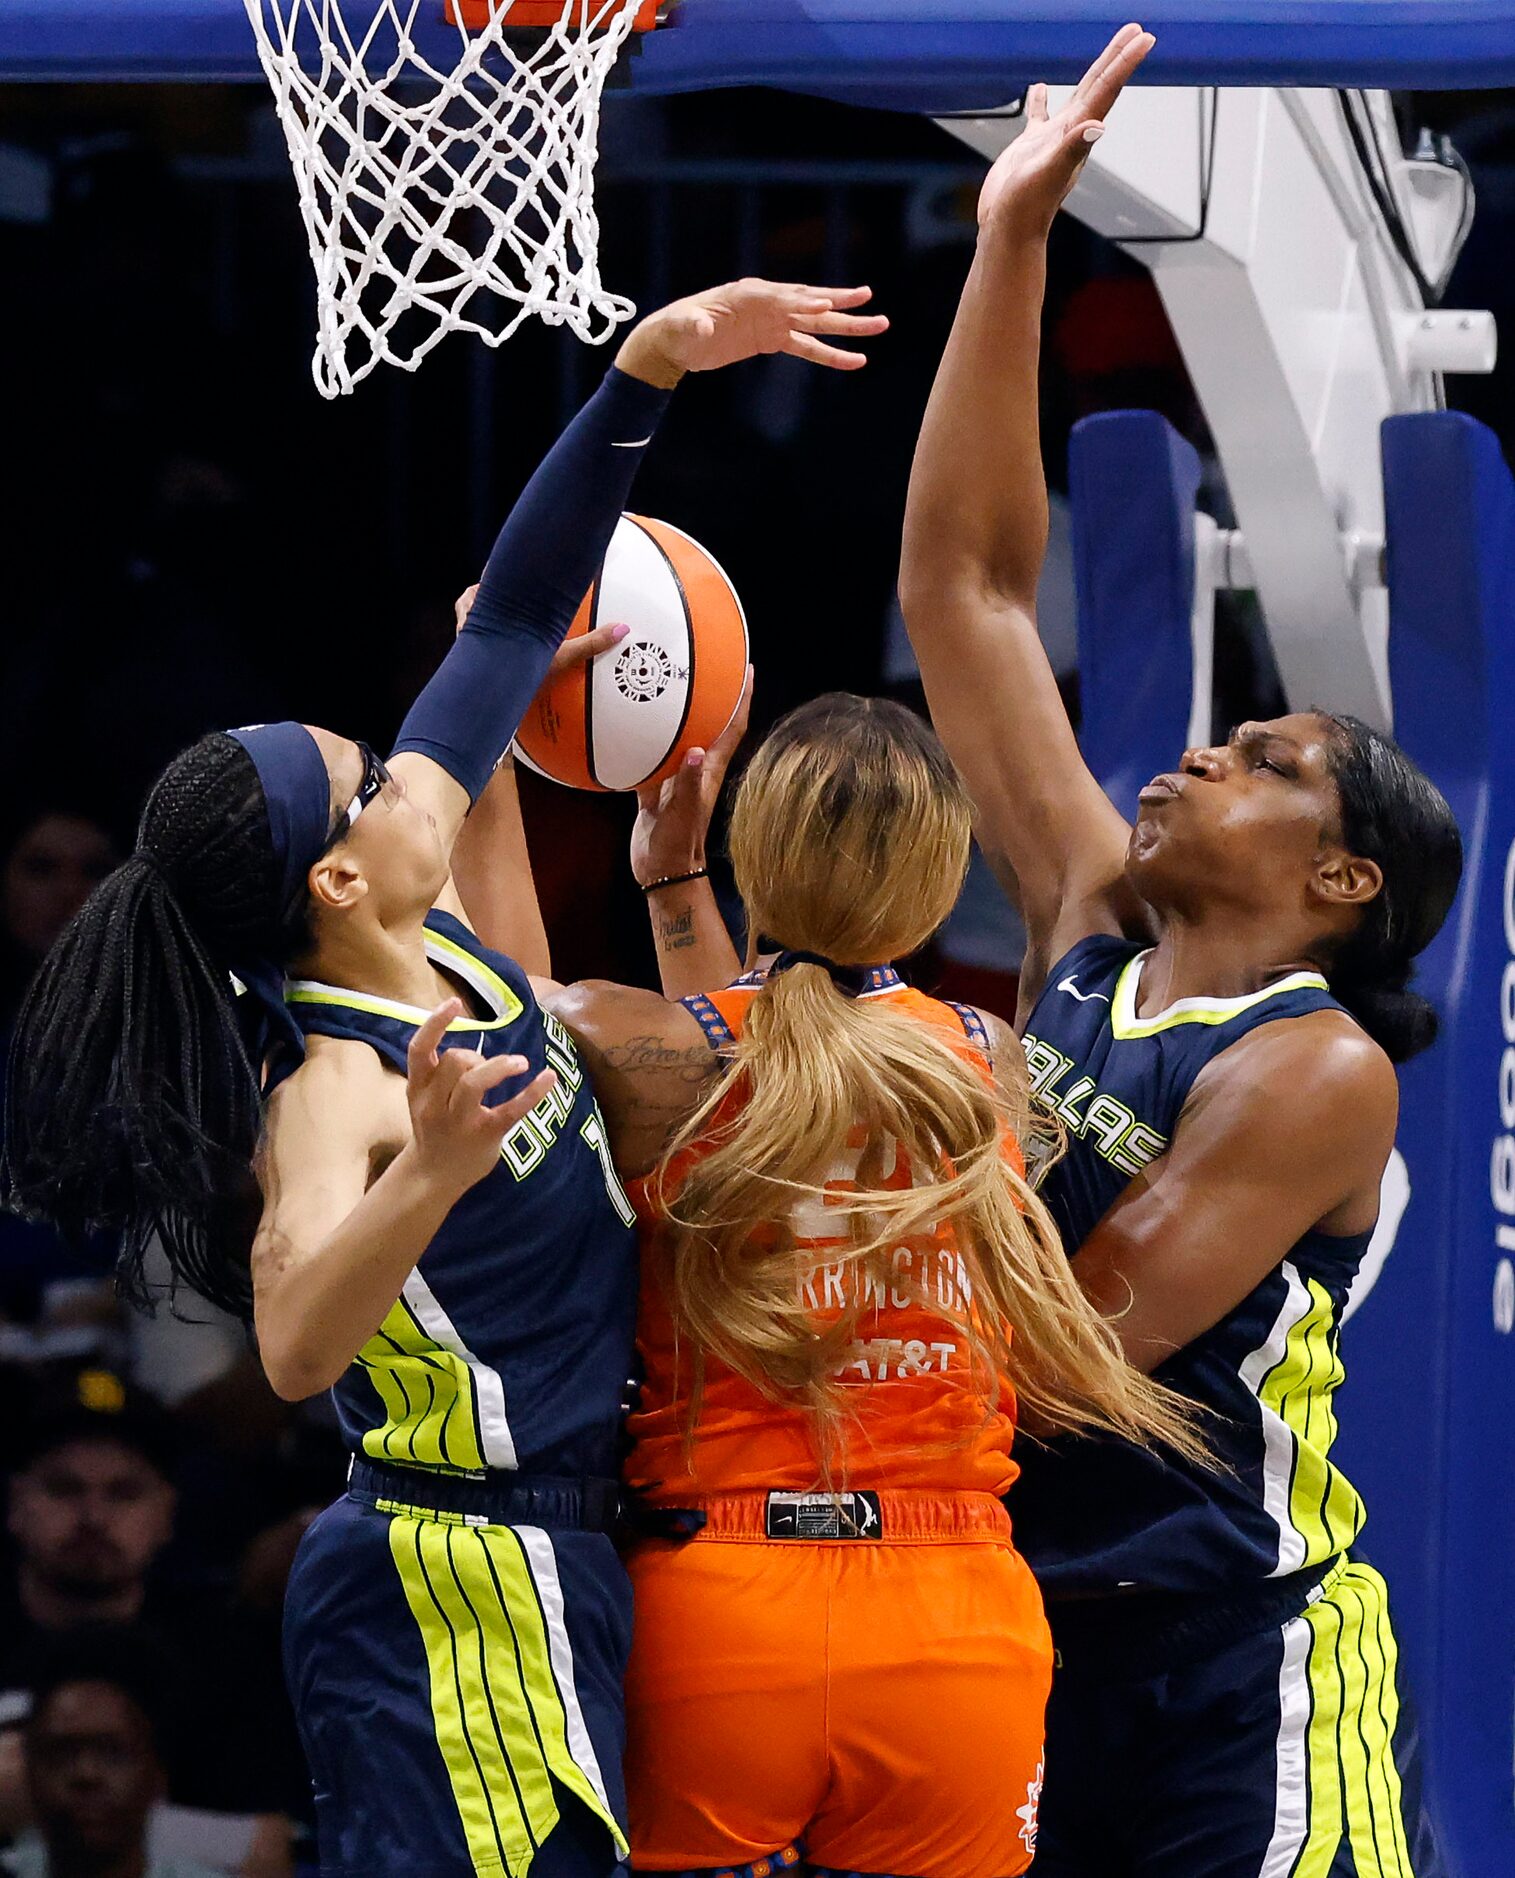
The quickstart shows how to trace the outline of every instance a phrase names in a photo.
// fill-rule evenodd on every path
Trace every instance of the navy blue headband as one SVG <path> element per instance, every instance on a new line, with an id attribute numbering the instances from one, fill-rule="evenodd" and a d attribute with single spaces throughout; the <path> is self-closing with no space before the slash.
<path id="1" fill-rule="evenodd" d="M 327 847 L 331 826 L 330 778 L 317 744 L 303 723 L 286 722 L 240 728 L 227 733 L 247 751 L 255 766 L 267 808 L 272 841 L 280 870 L 279 916 L 285 916 L 303 895 L 308 872 Z M 304 1036 L 285 1003 L 283 963 L 264 957 L 236 961 L 234 969 L 245 990 L 238 1001 L 248 1051 L 261 1076 L 267 1069 L 266 1094 L 304 1058 Z"/>
<path id="2" fill-rule="evenodd" d="M 331 789 L 326 764 L 314 739 L 304 725 L 295 721 L 244 727 L 227 733 L 246 750 L 255 765 L 267 807 L 273 846 L 280 865 L 280 913 L 286 913 L 303 892 L 306 877 L 327 846 L 331 825 Z"/>

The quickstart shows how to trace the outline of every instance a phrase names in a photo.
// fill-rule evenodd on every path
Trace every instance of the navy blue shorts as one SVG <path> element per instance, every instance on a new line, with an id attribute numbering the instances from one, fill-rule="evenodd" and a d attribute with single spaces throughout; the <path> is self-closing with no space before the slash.
<path id="1" fill-rule="evenodd" d="M 1443 1878 L 1444 1869 L 1420 1803 L 1415 1734 L 1396 1675 L 1397 1655 L 1383 1578 L 1363 1563 L 1344 1562 L 1332 1567 L 1294 1616 L 1194 1649 L 1195 1629 L 1141 1639 L 1125 1654 L 1108 1635 L 1097 1640 L 1079 1607 L 1050 1608 L 1060 1660 L 1048 1710 L 1045 1784 L 1041 1798 L 1034 1878 Z"/>
<path id="2" fill-rule="evenodd" d="M 632 1630 L 630 1589 L 611 1540 L 602 1533 L 521 1525 L 481 1525 L 416 1509 L 397 1515 L 347 1497 L 321 1515 L 304 1538 L 291 1575 L 285 1617 L 285 1668 L 314 1785 L 322 1878 L 521 1878 L 609 1878 L 625 1855 L 623 1680 Z"/>

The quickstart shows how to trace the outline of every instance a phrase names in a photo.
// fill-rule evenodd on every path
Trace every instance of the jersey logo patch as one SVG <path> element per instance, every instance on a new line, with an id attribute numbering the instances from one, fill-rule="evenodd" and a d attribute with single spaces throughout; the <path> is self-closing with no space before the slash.
<path id="1" fill-rule="evenodd" d="M 1055 989 L 1068 993 L 1081 1003 L 1096 1001 L 1110 1003 L 1109 997 L 1104 994 L 1081 992 L 1076 986 L 1075 975 L 1068 975 L 1059 981 Z"/>
<path id="2" fill-rule="evenodd" d="M 879 1494 L 868 1491 L 849 1491 L 836 1494 L 774 1491 L 767 1496 L 765 1531 L 769 1539 L 840 1540 L 877 1539 L 883 1536 Z"/>
<path id="3" fill-rule="evenodd" d="M 1017 1810 L 1017 1816 L 1022 1822 L 1018 1835 L 1024 1844 L 1029 1855 L 1034 1855 L 1037 1846 L 1039 1804 L 1044 1778 L 1044 1761 L 1039 1760 L 1035 1775 L 1027 1784 L 1027 1802 Z"/>

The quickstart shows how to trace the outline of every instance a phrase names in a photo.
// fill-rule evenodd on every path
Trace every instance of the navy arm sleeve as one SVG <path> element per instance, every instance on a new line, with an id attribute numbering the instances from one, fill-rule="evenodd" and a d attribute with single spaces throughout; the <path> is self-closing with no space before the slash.
<path id="1" fill-rule="evenodd" d="M 465 627 L 401 726 L 395 752 L 416 751 L 441 765 L 476 801 L 514 735 L 603 559 L 643 455 L 672 394 L 611 368 L 599 389 L 569 425 L 521 494 L 494 545 Z"/>

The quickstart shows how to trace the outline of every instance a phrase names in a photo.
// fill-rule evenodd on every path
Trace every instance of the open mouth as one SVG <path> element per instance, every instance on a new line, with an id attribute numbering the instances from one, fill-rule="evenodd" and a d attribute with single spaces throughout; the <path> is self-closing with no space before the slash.
<path id="1" fill-rule="evenodd" d="M 1177 779 L 1170 775 L 1164 774 L 1153 778 L 1139 794 L 1138 801 L 1144 805 L 1159 804 L 1177 798 L 1181 792 Z"/>

